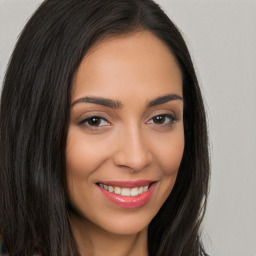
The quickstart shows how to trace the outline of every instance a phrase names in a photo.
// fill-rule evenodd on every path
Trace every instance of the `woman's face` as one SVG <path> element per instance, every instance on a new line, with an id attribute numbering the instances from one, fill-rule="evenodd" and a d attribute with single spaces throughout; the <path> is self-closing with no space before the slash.
<path id="1" fill-rule="evenodd" d="M 80 65 L 75 76 L 72 94 L 72 102 L 66 152 L 68 190 L 71 203 L 90 225 L 102 228 L 107 231 L 117 234 L 133 234 L 145 229 L 159 210 L 171 192 L 174 185 L 182 157 L 184 148 L 182 77 L 181 72 L 173 56 L 167 47 L 159 39 L 149 32 L 144 31 L 129 35 L 106 40 L 93 47 L 86 55 Z"/>

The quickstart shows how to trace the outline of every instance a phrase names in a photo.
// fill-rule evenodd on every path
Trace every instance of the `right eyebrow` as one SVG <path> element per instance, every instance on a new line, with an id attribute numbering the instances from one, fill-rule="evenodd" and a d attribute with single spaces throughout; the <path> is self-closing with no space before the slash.
<path id="1" fill-rule="evenodd" d="M 120 101 L 116 100 L 109 99 L 100 97 L 83 97 L 74 101 L 71 105 L 71 107 L 79 103 L 89 103 L 96 104 L 108 107 L 115 109 L 120 109 L 124 106 L 123 105 Z"/>

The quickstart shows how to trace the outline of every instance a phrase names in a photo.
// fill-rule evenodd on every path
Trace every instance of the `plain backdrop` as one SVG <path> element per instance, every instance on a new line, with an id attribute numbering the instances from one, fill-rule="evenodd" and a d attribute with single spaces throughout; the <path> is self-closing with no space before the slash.
<path id="1" fill-rule="evenodd" d="M 169 16 L 179 27 L 187 43 L 192 55 L 206 104 L 209 126 L 212 174 L 209 201 L 206 215 L 202 228 L 203 239 L 208 252 L 212 256 L 256 256 L 256 122 L 256 1 L 214 0 L 157 0 Z M 19 34 L 25 23 L 36 8 L 43 1 L 37 0 L 0 0 L 0 82 L 2 83 L 7 63 Z"/>

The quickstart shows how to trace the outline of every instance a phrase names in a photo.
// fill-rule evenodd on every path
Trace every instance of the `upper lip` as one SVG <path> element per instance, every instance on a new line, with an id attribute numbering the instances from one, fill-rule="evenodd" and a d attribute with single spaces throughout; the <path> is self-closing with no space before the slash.
<path id="1" fill-rule="evenodd" d="M 145 186 L 150 185 L 157 181 L 147 180 L 139 180 L 135 181 L 101 181 L 96 184 L 104 184 L 108 186 L 118 187 L 129 188 Z"/>

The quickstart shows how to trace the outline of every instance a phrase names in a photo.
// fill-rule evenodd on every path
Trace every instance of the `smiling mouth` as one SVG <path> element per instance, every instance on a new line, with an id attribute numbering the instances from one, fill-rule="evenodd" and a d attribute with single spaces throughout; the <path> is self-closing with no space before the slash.
<path id="1" fill-rule="evenodd" d="M 137 196 L 147 191 L 149 188 L 151 184 L 143 186 L 138 187 L 126 188 L 116 186 L 112 186 L 101 183 L 98 184 L 98 185 L 105 190 L 118 195 L 127 196 Z"/>
<path id="2" fill-rule="evenodd" d="M 120 207 L 129 208 L 135 208 L 140 207 L 146 204 L 150 199 L 153 193 L 157 181 L 141 180 L 136 181 L 109 181 L 103 182 L 103 181 L 96 183 L 96 184 L 102 192 L 105 197 Z"/>

